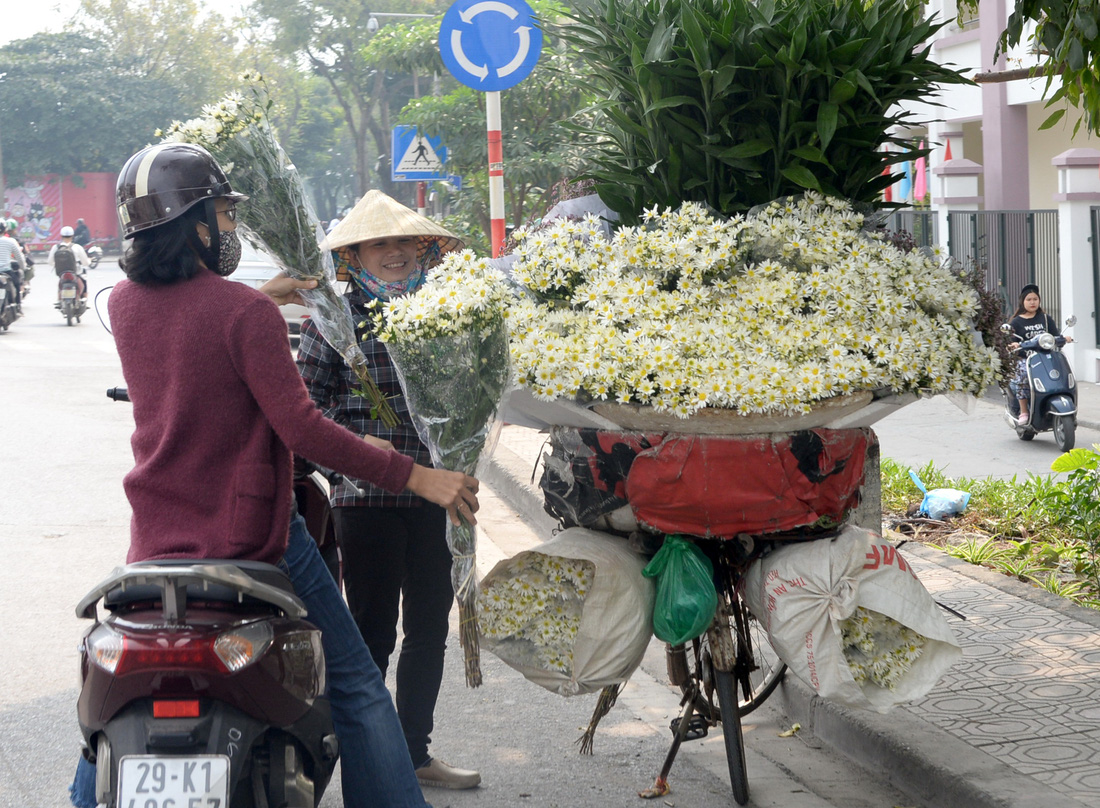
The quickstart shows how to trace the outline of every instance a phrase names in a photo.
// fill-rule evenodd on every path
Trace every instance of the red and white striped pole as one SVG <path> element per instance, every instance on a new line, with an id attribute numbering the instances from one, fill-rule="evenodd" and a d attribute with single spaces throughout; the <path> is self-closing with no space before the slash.
<path id="1" fill-rule="evenodd" d="M 417 183 L 417 199 L 418 213 L 422 216 L 427 216 L 427 183 L 422 181 Z"/>
<path id="2" fill-rule="evenodd" d="M 498 258 L 502 250 L 505 236 L 503 164 L 503 157 L 501 135 L 501 118 L 500 91 L 494 91 L 485 93 L 487 116 L 489 191 L 491 230 L 490 237 L 492 258 Z"/>

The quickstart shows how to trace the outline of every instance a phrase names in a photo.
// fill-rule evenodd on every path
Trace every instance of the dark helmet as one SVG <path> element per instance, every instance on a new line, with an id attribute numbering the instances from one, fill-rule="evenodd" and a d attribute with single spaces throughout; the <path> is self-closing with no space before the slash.
<path id="1" fill-rule="evenodd" d="M 247 197 L 233 191 L 225 174 L 211 155 L 200 146 L 183 143 L 166 143 L 147 147 L 132 156 L 123 167 L 117 182 L 116 195 L 119 216 L 125 238 L 177 218 L 198 202 L 223 197 L 235 202 L 244 201 Z"/>

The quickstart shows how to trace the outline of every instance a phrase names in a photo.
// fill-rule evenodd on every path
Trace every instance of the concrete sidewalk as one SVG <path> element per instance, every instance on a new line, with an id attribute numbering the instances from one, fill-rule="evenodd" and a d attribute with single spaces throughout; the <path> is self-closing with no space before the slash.
<path id="1" fill-rule="evenodd" d="M 964 657 L 926 697 L 883 715 L 840 707 L 819 698 L 789 673 L 777 694 L 790 718 L 828 744 L 926 805 L 942 808 L 1056 808 L 1100 805 L 1100 615 L 1010 578 L 955 559 L 935 549 L 909 542 L 902 551 L 936 600 L 959 616 L 947 615 L 964 651 Z M 547 435 L 511 424 L 502 429 L 499 444 L 479 475 L 544 537 L 557 525 L 543 510 L 538 465 Z M 1100 425 L 1100 385 L 1083 385 L 1079 395 L 1080 423 Z"/>

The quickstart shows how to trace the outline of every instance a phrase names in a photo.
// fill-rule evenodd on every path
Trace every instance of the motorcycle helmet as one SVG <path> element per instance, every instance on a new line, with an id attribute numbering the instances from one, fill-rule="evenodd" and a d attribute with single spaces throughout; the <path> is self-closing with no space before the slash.
<path id="1" fill-rule="evenodd" d="M 116 188 L 117 209 L 125 238 L 179 217 L 198 202 L 224 197 L 235 203 L 248 198 L 233 191 L 224 172 L 211 155 L 200 146 L 183 143 L 165 143 L 147 147 L 129 158 L 119 175 Z"/>
<path id="2" fill-rule="evenodd" d="M 60 237 L 74 237 L 74 229 L 70 226 L 63 226 L 60 231 Z"/>

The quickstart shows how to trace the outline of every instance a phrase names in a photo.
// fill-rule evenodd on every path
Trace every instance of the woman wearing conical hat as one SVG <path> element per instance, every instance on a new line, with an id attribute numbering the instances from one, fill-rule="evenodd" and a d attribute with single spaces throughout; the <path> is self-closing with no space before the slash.
<path id="1" fill-rule="evenodd" d="M 451 556 L 446 543 L 446 511 L 408 492 L 395 495 L 362 481 L 354 481 L 365 491 L 362 496 L 346 483 L 334 487 L 331 495 L 337 539 L 342 551 L 344 582 L 350 609 L 383 677 L 396 644 L 399 605 L 402 613 L 403 640 L 396 671 L 396 704 L 413 765 L 421 785 L 455 789 L 472 788 L 480 783 L 479 772 L 454 768 L 431 756 L 428 750 L 440 686 L 453 592 L 450 578 Z M 338 279 L 349 281 L 346 296 L 356 322 L 361 322 L 359 337 L 377 386 L 390 400 L 402 423 L 391 429 L 371 417 L 369 401 L 355 394 L 359 381 L 307 319 L 301 330 L 298 365 L 311 397 L 327 415 L 351 430 L 380 437 L 417 462 L 431 465 L 430 453 L 417 436 L 395 371 L 385 347 L 370 329 L 367 305 L 375 300 L 386 300 L 418 290 L 427 272 L 448 252 L 462 247 L 461 239 L 379 191 L 369 191 L 320 244 L 334 253 Z"/>

